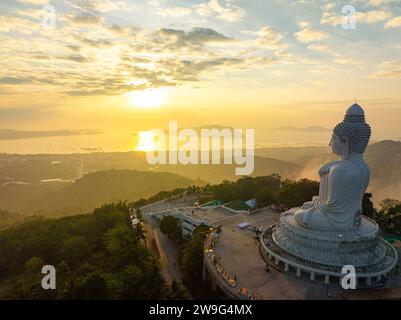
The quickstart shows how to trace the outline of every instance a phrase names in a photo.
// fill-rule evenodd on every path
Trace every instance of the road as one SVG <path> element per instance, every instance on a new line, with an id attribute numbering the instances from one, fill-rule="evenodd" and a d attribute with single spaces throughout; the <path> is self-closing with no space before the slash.
<path id="1" fill-rule="evenodd" d="M 147 229 L 148 243 L 151 247 L 151 251 L 155 252 L 155 248 L 158 252 L 157 253 L 160 258 L 162 266 L 162 273 L 166 281 L 170 283 L 174 280 L 180 282 L 182 278 L 182 273 L 178 264 L 178 250 L 173 242 L 167 236 L 162 233 L 158 227 L 159 223 L 157 219 L 144 215 L 147 223 Z M 152 244 L 154 241 L 156 249 Z"/>

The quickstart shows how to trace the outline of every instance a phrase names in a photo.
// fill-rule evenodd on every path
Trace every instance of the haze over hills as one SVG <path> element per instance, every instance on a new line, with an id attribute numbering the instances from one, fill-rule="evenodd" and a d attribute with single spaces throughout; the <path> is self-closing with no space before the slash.
<path id="1" fill-rule="evenodd" d="M 381 201 L 387 198 L 397 199 L 401 199 L 401 142 L 389 140 L 385 140 L 369 145 L 365 153 L 364 157 L 371 170 L 371 178 L 368 191 L 372 192 L 374 201 L 376 205 Z M 310 147 L 306 148 L 285 148 L 281 154 L 281 158 L 292 157 L 302 168 L 294 178 L 298 179 L 305 177 L 316 180 L 319 180 L 318 171 L 323 164 L 331 160 L 335 160 L 337 157 L 330 153 L 328 147 Z M 265 149 L 264 154 L 271 154 L 275 151 Z"/>
<path id="2" fill-rule="evenodd" d="M 54 215 L 66 215 L 86 212 L 103 203 L 110 201 L 127 200 L 131 201 L 150 196 L 160 191 L 183 187 L 208 183 L 216 184 L 224 180 L 236 180 L 235 169 L 239 165 L 168 165 L 150 166 L 146 161 L 146 155 L 141 152 L 100 153 L 48 155 L 0 155 L 0 209 L 18 213 L 33 214 L 39 212 Z M 296 179 L 307 178 L 318 180 L 317 173 L 321 165 L 336 158 L 327 147 L 318 147 L 261 148 L 255 151 L 255 169 L 252 176 L 261 176 L 278 172 L 283 178 Z M 365 156 L 372 172 L 369 190 L 373 194 L 376 205 L 385 198 L 401 199 L 401 142 L 389 141 L 381 141 L 368 146 Z"/>
<path id="3" fill-rule="evenodd" d="M 144 153 L 134 152 L 127 153 L 97 153 L 82 155 L 0 155 L 0 173 L 2 177 L 0 188 L 0 208 L 10 211 L 29 214 L 39 212 L 43 214 L 58 215 L 66 215 L 86 212 L 105 202 L 124 200 L 133 201 L 143 197 L 148 197 L 158 192 L 193 185 L 203 185 L 207 183 L 218 183 L 224 180 L 234 180 L 238 178 L 235 173 L 236 164 L 228 165 L 172 165 L 150 166 L 146 161 Z M 252 176 L 278 173 L 286 177 L 292 176 L 300 169 L 296 165 L 279 160 L 260 157 L 255 157 L 255 169 Z"/>
<path id="4" fill-rule="evenodd" d="M 193 185 L 204 185 L 205 182 L 198 180 L 191 180 L 172 173 L 152 172 L 147 172 L 132 170 L 110 170 L 87 174 L 74 182 L 51 181 L 44 183 L 38 183 L 26 185 L 8 185 L 0 187 L 0 207 L 5 210 L 27 214 L 31 214 L 38 213 L 49 216 L 58 216 L 90 212 L 94 208 L 108 202 L 131 201 L 149 197 L 161 191 L 187 187 Z"/>
<path id="5" fill-rule="evenodd" d="M 15 223 L 17 223 L 23 220 L 25 217 L 24 215 L 16 213 L 13 213 L 3 210 L 0 209 L 0 230 L 7 229 L 5 228 L 9 227 Z"/>
<path id="6" fill-rule="evenodd" d="M 238 178 L 235 174 L 235 168 L 243 166 L 235 164 L 229 165 L 161 165 L 152 166 L 148 164 L 145 153 L 141 152 L 125 152 L 101 153 L 100 152 L 85 154 L 47 155 L 14 155 L 0 154 L 0 183 L 5 184 L 21 182 L 37 183 L 44 179 L 53 179 L 74 180 L 83 176 L 83 174 L 114 169 L 123 169 L 147 171 L 162 172 L 170 172 L 175 173 L 190 179 L 197 179 L 198 177 L 207 182 L 212 183 L 218 183 L 224 180 L 234 180 Z M 255 156 L 255 169 L 252 175 L 266 175 L 272 173 L 277 173 L 287 177 L 295 175 L 300 169 L 297 164 L 277 159 L 259 156 Z"/>
<path id="7" fill-rule="evenodd" d="M 401 199 L 401 142 L 387 140 L 377 143 L 371 145 L 368 149 L 365 156 L 367 161 L 371 167 L 373 180 L 371 178 L 370 188 L 374 195 L 374 199 L 381 200 L 386 198 Z"/>
<path id="8" fill-rule="evenodd" d="M 312 132 L 321 133 L 321 132 L 325 133 L 330 131 L 330 129 L 324 127 L 316 126 L 309 126 L 307 127 L 300 128 L 298 127 L 281 127 L 276 129 L 276 130 L 283 131 L 287 131 L 304 132 Z"/>

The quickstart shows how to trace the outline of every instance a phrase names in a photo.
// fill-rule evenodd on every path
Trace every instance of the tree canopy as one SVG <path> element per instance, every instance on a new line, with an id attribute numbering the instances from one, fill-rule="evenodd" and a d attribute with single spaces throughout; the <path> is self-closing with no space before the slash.
<path id="1" fill-rule="evenodd" d="M 129 206 L 125 203 L 107 204 L 95 210 L 92 214 L 52 219 L 35 218 L 0 233 L 0 282 L 4 284 L 15 284 L 9 292 L 4 293 L 4 298 L 33 299 L 162 299 L 173 294 L 171 289 L 165 284 L 160 272 L 159 261 L 151 255 L 143 240 L 144 236 L 142 228 L 132 228 L 129 217 Z M 55 266 L 57 271 L 57 290 L 42 290 L 41 285 L 41 268 L 47 264 Z"/>

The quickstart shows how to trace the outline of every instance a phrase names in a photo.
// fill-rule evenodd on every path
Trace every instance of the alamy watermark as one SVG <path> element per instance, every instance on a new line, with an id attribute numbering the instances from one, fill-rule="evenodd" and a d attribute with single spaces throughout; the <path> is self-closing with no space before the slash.
<path id="1" fill-rule="evenodd" d="M 42 27 L 46 29 L 55 29 L 57 25 L 56 26 L 57 20 L 56 10 L 55 7 L 52 5 L 48 4 L 44 6 L 43 6 L 42 10 L 44 13 L 42 17 Z"/>
<path id="2" fill-rule="evenodd" d="M 231 129 L 227 128 L 219 129 L 215 128 L 201 129 L 200 132 L 194 129 L 189 128 L 178 130 L 178 121 L 169 121 L 169 129 L 168 136 L 162 129 L 156 129 L 152 130 L 154 137 L 157 137 L 159 146 L 157 150 L 147 151 L 146 158 L 149 164 L 153 165 L 180 164 L 184 165 L 193 164 L 235 164 L 239 166 L 235 170 L 235 175 L 251 175 L 254 169 L 254 129 Z M 223 157 L 220 156 L 223 152 Z"/>
<path id="3" fill-rule="evenodd" d="M 56 269 L 54 266 L 50 265 L 46 265 L 42 267 L 41 273 L 46 275 L 42 278 L 41 285 L 44 290 L 55 290 L 56 288 Z"/>
<path id="4" fill-rule="evenodd" d="M 354 266 L 350 265 L 344 265 L 341 272 L 344 276 L 341 280 L 341 285 L 344 290 L 348 290 L 350 289 L 355 290 L 356 288 L 357 279 L 356 276 L 356 271 Z"/>
<path id="5" fill-rule="evenodd" d="M 342 28 L 345 30 L 355 30 L 356 28 L 356 10 L 354 6 L 350 5 L 347 5 L 343 6 L 341 11 L 343 15 L 342 18 Z"/>

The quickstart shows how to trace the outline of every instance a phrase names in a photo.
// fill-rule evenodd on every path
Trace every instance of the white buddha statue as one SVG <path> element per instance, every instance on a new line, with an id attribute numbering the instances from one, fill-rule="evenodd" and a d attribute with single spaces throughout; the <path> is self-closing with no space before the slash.
<path id="1" fill-rule="evenodd" d="M 395 248 L 379 236 L 380 229 L 375 221 L 362 215 L 362 203 L 364 194 L 369 184 L 370 171 L 362 156 L 370 140 L 371 130 L 365 119 L 364 110 L 357 104 L 353 104 L 347 111 L 344 120 L 334 128 L 332 138 L 330 143 L 333 153 L 340 156 L 340 160 L 327 163 L 320 170 L 320 187 L 318 196 L 313 197 L 312 201 L 304 203 L 301 208 L 293 208 L 280 214 L 278 223 L 265 230 L 260 238 L 264 249 L 276 266 L 298 277 L 308 274 L 311 281 L 324 281 L 325 285 L 331 283 L 334 277 L 337 283 L 342 283 L 344 275 L 342 271 L 344 266 L 350 265 L 357 268 L 357 285 L 364 283 L 368 286 L 382 286 L 381 280 L 383 276 L 387 277 L 392 274 L 397 264 L 398 254 Z"/>
<path id="2" fill-rule="evenodd" d="M 370 170 L 363 158 L 363 154 L 368 144 L 371 133 L 370 127 L 365 121 L 364 111 L 358 104 L 354 104 L 347 111 L 344 120 L 334 128 L 332 138 L 330 143 L 333 153 L 341 157 L 340 160 L 327 163 L 319 170 L 320 180 L 319 196 L 313 197 L 312 201 L 304 203 L 301 208 L 295 211 L 294 218 L 298 225 L 306 229 L 327 231 L 332 230 L 342 231 L 357 228 L 361 222 L 363 196 L 368 186 L 370 177 Z"/>

